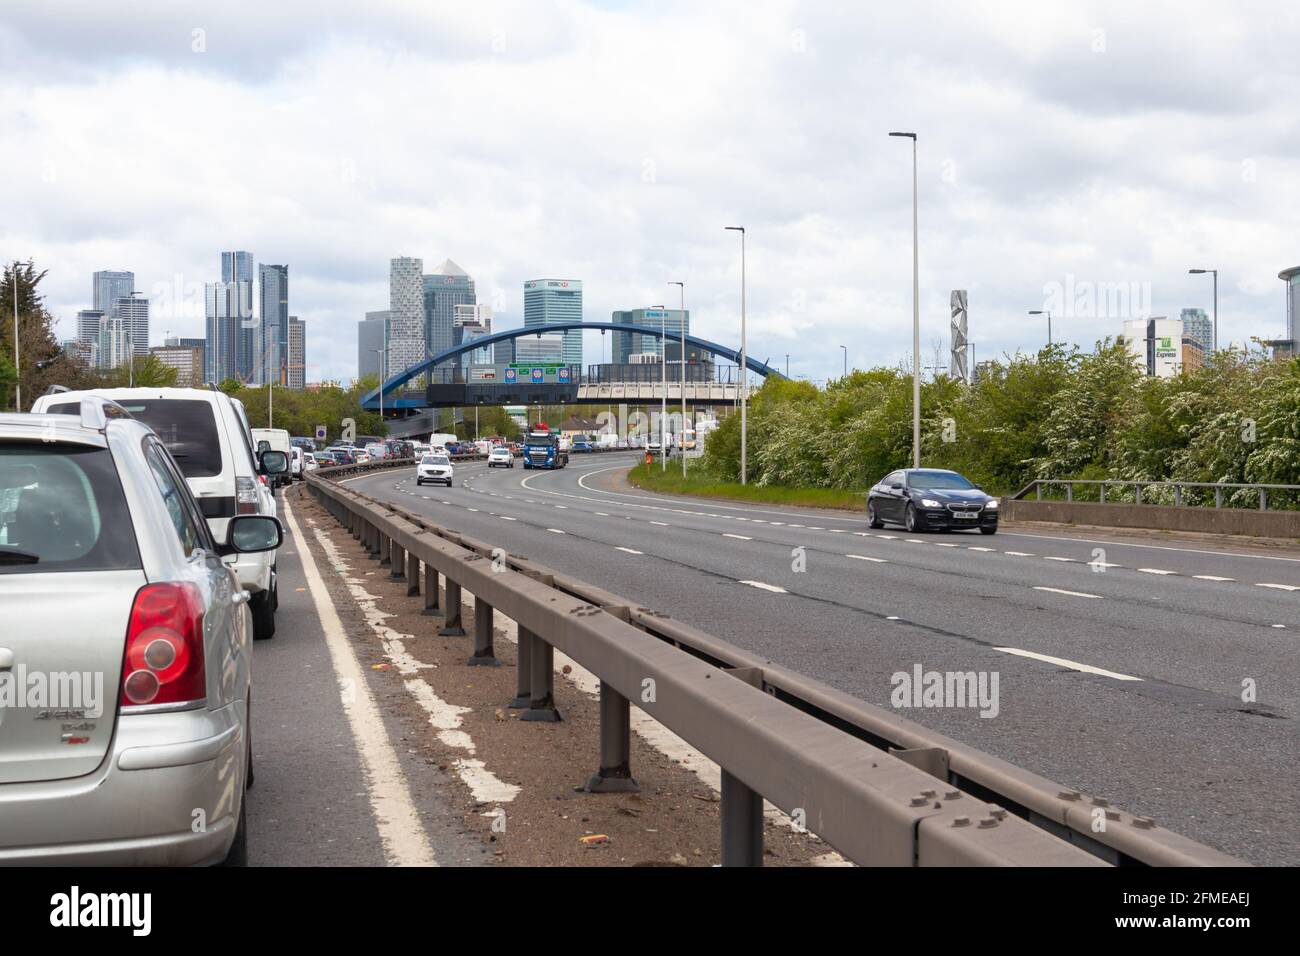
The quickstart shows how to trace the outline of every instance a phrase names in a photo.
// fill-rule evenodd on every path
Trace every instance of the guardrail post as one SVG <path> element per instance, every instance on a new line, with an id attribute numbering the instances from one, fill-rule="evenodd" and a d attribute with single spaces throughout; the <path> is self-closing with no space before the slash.
<path id="1" fill-rule="evenodd" d="M 600 683 L 600 761 L 598 771 L 592 775 L 585 786 L 585 790 L 592 793 L 637 792 L 640 788 L 630 772 L 630 702 L 602 679 Z"/>
<path id="2" fill-rule="evenodd" d="M 1065 486 L 1066 494 L 1066 502 L 1072 502 L 1073 500 L 1072 490 L 1073 490 L 1073 482 L 1067 482 Z"/>
<path id="3" fill-rule="evenodd" d="M 1136 483 L 1135 488 L 1135 504 L 1140 505 L 1143 503 L 1142 498 L 1142 483 Z"/>
<path id="4" fill-rule="evenodd" d="M 460 585 L 445 575 L 445 594 L 444 627 L 438 632 L 440 636 L 466 636 L 462 621 L 462 602 Z"/>
<path id="5" fill-rule="evenodd" d="M 1220 508 L 1222 504 L 1222 489 L 1216 486 L 1215 491 L 1215 508 Z"/>
<path id="6" fill-rule="evenodd" d="M 424 615 L 441 615 L 439 600 L 439 576 L 437 571 L 433 566 L 426 563 L 424 567 Z"/>
<path id="7" fill-rule="evenodd" d="M 521 626 L 517 626 L 517 644 L 516 687 L 515 696 L 508 705 L 508 709 L 524 709 L 530 706 L 531 690 L 531 660 L 535 637 L 532 632 Z"/>
<path id="8" fill-rule="evenodd" d="M 530 634 L 532 645 L 530 657 L 530 695 L 529 706 L 519 717 L 524 721 L 558 722 L 561 717 L 555 705 L 553 687 L 553 647 L 536 634 Z"/>
<path id="9" fill-rule="evenodd" d="M 390 561 L 391 566 L 390 579 L 399 582 L 405 581 L 406 554 L 405 549 L 398 544 L 395 539 L 389 539 Z"/>
<path id="10" fill-rule="evenodd" d="M 1035 488 L 1036 500 L 1042 500 L 1042 486 L 1041 482 L 1035 481 Z"/>
<path id="11" fill-rule="evenodd" d="M 474 615 L 475 632 L 473 653 L 467 663 L 471 666 L 499 666 L 494 654 L 493 638 L 494 618 L 494 608 L 476 596 Z"/>
<path id="12" fill-rule="evenodd" d="M 369 555 L 373 559 L 378 560 L 381 556 L 381 536 L 376 526 L 367 521 L 366 524 L 366 537 Z"/>
<path id="13" fill-rule="evenodd" d="M 1182 485 L 1179 483 L 1175 483 L 1174 488 L 1174 504 L 1176 508 L 1182 505 Z"/>
<path id="14" fill-rule="evenodd" d="M 1267 490 L 1261 487 L 1259 490 L 1259 511 L 1267 510 Z"/>
<path id="15" fill-rule="evenodd" d="M 408 551 L 406 554 L 406 579 L 408 583 L 407 592 L 407 596 L 418 596 L 420 592 L 420 586 L 419 579 L 420 573 L 419 560 L 414 554 Z"/>
<path id="16" fill-rule="evenodd" d="M 1102 481 L 1099 486 L 1099 503 L 1104 504 L 1106 500 L 1106 482 Z"/>
<path id="17" fill-rule="evenodd" d="M 382 529 L 379 533 L 379 561 L 380 567 L 389 566 L 392 564 L 391 556 L 392 540 Z"/>
<path id="18" fill-rule="evenodd" d="M 762 866 L 763 848 L 763 800 L 761 796 L 723 768 L 721 774 L 721 849 L 723 866 L 753 867 Z"/>

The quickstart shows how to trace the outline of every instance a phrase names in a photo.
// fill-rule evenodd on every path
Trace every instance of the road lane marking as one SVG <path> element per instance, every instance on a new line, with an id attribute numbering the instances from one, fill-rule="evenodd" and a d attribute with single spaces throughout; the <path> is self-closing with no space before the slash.
<path id="1" fill-rule="evenodd" d="M 748 541 L 753 540 L 752 537 L 741 535 L 729 533 L 722 533 L 721 537 L 722 536 L 731 538 L 736 539 Z"/>
<path id="2" fill-rule="evenodd" d="M 1074 562 L 1077 560 L 1069 557 L 1046 556 L 1045 560 L 1061 562 Z"/>
<path id="3" fill-rule="evenodd" d="M 1236 580 L 1232 578 L 1213 575 L 1194 575 L 1195 579 L 1219 582 L 1231 582 Z"/>
<path id="4" fill-rule="evenodd" d="M 600 516 L 610 516 L 606 513 L 600 512 L 596 512 L 593 514 Z"/>
<path id="5" fill-rule="evenodd" d="M 636 555 L 641 555 L 645 552 L 621 546 L 616 546 L 615 549 L 631 554 Z"/>
<path id="6" fill-rule="evenodd" d="M 1015 551 L 1005 551 L 1004 554 L 1011 556 L 1034 556 L 1034 554 L 1030 553 Z"/>
<path id="7" fill-rule="evenodd" d="M 545 529 L 551 533 L 562 534 L 566 534 L 566 532 L 560 529 L 552 528 Z"/>
<path id="8" fill-rule="evenodd" d="M 438 864 L 423 828 L 405 776 L 388 736 L 378 706 L 319 571 L 315 559 L 297 522 L 292 505 L 285 501 L 282 507 L 290 532 L 300 544 L 298 550 L 304 577 L 320 623 L 337 681 L 352 692 L 341 694 L 341 705 L 352 733 L 358 754 L 364 766 L 369 801 L 386 858 L 392 863 L 405 866 L 433 866 Z"/>
<path id="9" fill-rule="evenodd" d="M 979 552 L 996 552 L 996 549 L 988 548 L 987 547 L 969 546 L 968 550 Z"/>
<path id="10" fill-rule="evenodd" d="M 860 560 L 877 563 L 889 563 L 884 559 L 864 555 L 852 554 L 846 554 L 845 557 Z"/>
<path id="11" fill-rule="evenodd" d="M 1257 583 L 1256 586 L 1267 588 L 1284 590 L 1287 591 L 1292 592 L 1300 590 L 1300 586 L 1296 586 L 1272 583 Z"/>
<path id="12" fill-rule="evenodd" d="M 1093 599 L 1101 599 L 1102 596 L 1083 592 L 1079 592 L 1042 586 L 1034 586 L 1033 589 L 1036 590 L 1078 597 Z"/>
<path id="13" fill-rule="evenodd" d="M 648 522 L 653 525 L 664 526 L 670 526 L 665 522 L 652 520 Z"/>
<path id="14" fill-rule="evenodd" d="M 750 580 L 742 580 L 737 583 L 776 593 L 788 593 L 784 588 L 758 581 Z"/>
<path id="15" fill-rule="evenodd" d="M 1056 665 L 1066 669 L 1108 677 L 1119 680 L 1143 682 L 1143 678 L 1114 672 L 1062 658 L 1055 657 L 1012 647 L 993 647 L 996 651 L 1038 660 Z"/>
<path id="16" fill-rule="evenodd" d="M 1159 575 L 1164 576 L 1177 574 L 1177 572 L 1153 568 L 1138 568 L 1137 571 L 1144 573 Z"/>
<path id="17" fill-rule="evenodd" d="M 934 542 L 935 546 L 941 547 L 952 548 L 956 548 L 960 546 L 954 543 L 938 542 Z"/>
<path id="18" fill-rule="evenodd" d="M 512 521 L 516 521 L 517 519 L 513 517 L 507 516 L 500 516 L 503 520 Z"/>

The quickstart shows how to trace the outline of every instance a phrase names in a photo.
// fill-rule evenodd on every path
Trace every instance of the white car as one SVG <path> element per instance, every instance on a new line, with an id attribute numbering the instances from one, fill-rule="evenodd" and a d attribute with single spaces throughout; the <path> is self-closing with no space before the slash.
<path id="1" fill-rule="evenodd" d="M 508 446 L 496 446 L 489 452 L 487 462 L 489 468 L 500 466 L 514 468 L 514 458 Z"/>
<path id="2" fill-rule="evenodd" d="M 291 454 L 291 467 L 290 472 L 292 479 L 301 480 L 305 469 L 306 452 L 298 446 L 292 446 L 290 450 Z"/>
<path id="3" fill-rule="evenodd" d="M 279 475 L 268 474 L 255 450 L 243 404 L 216 389 L 162 388 L 116 388 L 85 391 L 52 390 L 35 401 L 32 412 L 79 414 L 83 397 L 104 397 L 122 406 L 130 415 L 153 429 L 177 461 L 216 541 L 225 541 L 231 517 L 246 514 L 277 515 L 277 508 L 271 485 Z M 255 640 L 273 638 L 278 597 L 275 551 L 237 554 L 228 558 L 244 589 L 249 592 Z"/>
<path id="4" fill-rule="evenodd" d="M 246 862 L 245 790 L 252 785 L 250 718 L 252 645 L 248 596 L 225 556 L 275 552 L 283 538 L 278 518 L 254 513 L 237 513 L 224 520 L 224 536 L 217 539 L 162 438 L 111 402 L 88 396 L 78 399 L 76 414 L 0 414 L 0 602 L 6 623 L 0 633 L 0 670 L 23 675 L 19 700 L 0 716 L 0 865 L 186 865 Z M 283 452 L 269 452 L 266 464 L 276 474 L 288 468 Z M 44 675 L 37 694 L 32 679 Z"/>
<path id="5" fill-rule="evenodd" d="M 302 469 L 304 476 L 308 472 L 315 471 L 319 466 L 315 452 L 308 452 L 304 451 Z"/>
<path id="6" fill-rule="evenodd" d="M 417 466 L 417 485 L 422 485 L 427 481 L 433 483 L 445 483 L 446 487 L 451 487 L 453 483 L 454 469 L 450 460 L 445 454 L 431 453 L 423 456 Z"/>

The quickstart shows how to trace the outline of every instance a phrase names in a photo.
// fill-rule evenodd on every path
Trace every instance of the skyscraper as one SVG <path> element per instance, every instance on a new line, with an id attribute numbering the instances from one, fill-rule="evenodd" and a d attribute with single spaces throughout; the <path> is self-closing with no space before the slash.
<path id="1" fill-rule="evenodd" d="M 391 375 L 400 372 L 424 359 L 426 329 L 421 258 L 399 257 L 390 260 L 390 302 L 387 343 L 387 374 Z"/>
<path id="2" fill-rule="evenodd" d="M 104 270 L 93 273 L 93 300 L 92 309 L 111 316 L 119 299 L 130 297 L 135 290 L 135 277 L 133 272 Z"/>
<path id="3" fill-rule="evenodd" d="M 429 355 L 435 355 L 463 341 L 455 321 L 456 306 L 473 305 L 477 302 L 474 281 L 452 260 L 446 259 L 434 273 L 423 276 L 423 285 L 426 331 L 426 344 Z"/>
<path id="4" fill-rule="evenodd" d="M 300 390 L 304 388 L 306 383 L 305 342 L 305 322 L 295 316 L 289 316 L 288 321 L 286 368 L 286 384 L 288 388 Z"/>
<path id="5" fill-rule="evenodd" d="M 76 341 L 83 346 L 92 346 L 90 364 L 97 364 L 97 354 L 101 324 L 105 314 L 101 309 L 80 310 L 77 314 L 77 324 Z"/>
<path id="6" fill-rule="evenodd" d="M 676 350 L 669 349 L 675 357 L 680 355 L 680 338 L 684 324 L 686 334 L 690 333 L 689 311 L 649 309 L 612 312 L 611 322 L 615 324 L 642 325 L 657 328 L 663 327 L 670 340 L 670 345 L 678 345 Z M 661 357 L 664 353 L 662 338 L 648 334 L 627 332 L 613 332 L 611 360 L 615 364 L 628 364 L 628 355 L 652 353 Z"/>
<path id="7" fill-rule="evenodd" d="M 1184 335 L 1195 340 L 1200 346 L 1203 352 L 1209 354 L 1212 350 L 1212 341 L 1213 335 L 1211 319 L 1205 310 L 1197 308 L 1186 308 L 1181 311 L 1181 318 L 1183 323 Z"/>
<path id="8" fill-rule="evenodd" d="M 524 327 L 529 328 L 551 325 L 563 322 L 582 321 L 582 280 L 540 279 L 524 282 Z M 563 359 L 566 364 L 581 366 L 583 353 L 582 330 L 575 329 L 562 332 L 564 340 Z"/>
<path id="9" fill-rule="evenodd" d="M 127 346 L 136 358 L 142 358 L 148 354 L 149 330 L 149 316 L 150 312 L 148 299 L 132 296 L 125 296 L 116 300 L 114 314 L 122 320 L 127 342 Z"/>
<path id="10" fill-rule="evenodd" d="M 287 349 L 289 338 L 288 285 L 288 265 L 260 264 L 258 268 L 259 282 L 260 322 L 256 344 L 259 353 L 255 380 L 264 383 L 283 384 L 287 382 L 288 365 Z"/>
<path id="11" fill-rule="evenodd" d="M 374 350 L 382 350 L 384 346 L 385 327 L 391 314 L 387 311 L 367 312 L 364 320 L 358 322 L 358 379 L 370 376 L 378 379 L 381 375 L 380 355 Z"/>
<path id="12" fill-rule="evenodd" d="M 205 347 L 205 379 L 218 383 L 229 377 L 245 382 L 254 381 L 257 368 L 257 351 L 255 347 L 257 327 L 253 307 L 254 263 L 252 253 L 244 251 L 222 252 L 222 282 L 206 284 L 205 293 L 206 342 Z"/>

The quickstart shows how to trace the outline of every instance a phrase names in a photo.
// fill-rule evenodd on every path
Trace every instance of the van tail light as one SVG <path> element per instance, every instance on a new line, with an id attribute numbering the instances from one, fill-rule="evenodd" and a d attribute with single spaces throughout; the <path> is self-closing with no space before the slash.
<path id="1" fill-rule="evenodd" d="M 236 477 L 236 514 L 254 514 L 258 513 L 259 496 L 256 482 L 253 478 L 245 477 Z"/>
<path id="2" fill-rule="evenodd" d="M 140 589 L 134 600 L 127 637 L 120 698 L 120 707 L 189 703 L 206 698 L 203 634 L 204 603 L 197 587 L 190 582 L 149 584 Z"/>

